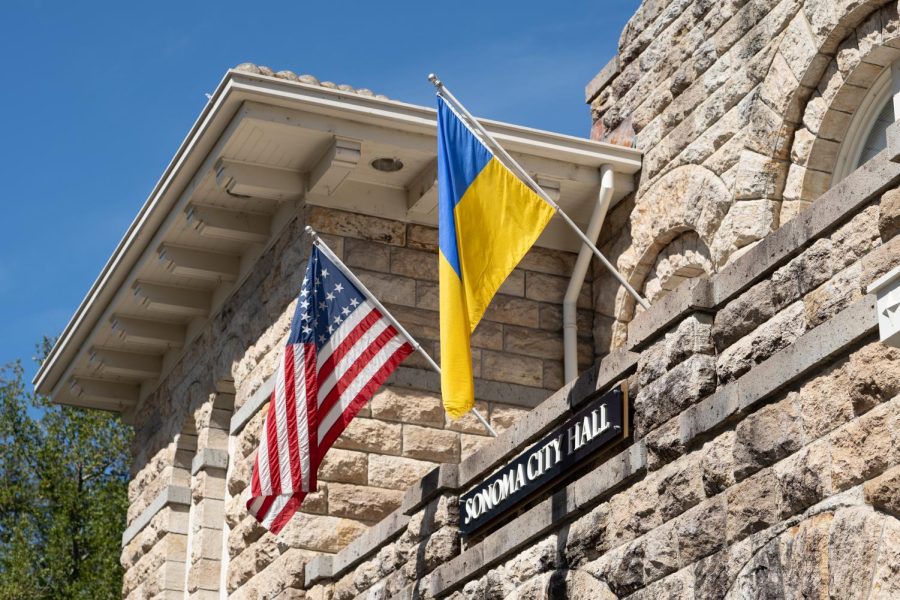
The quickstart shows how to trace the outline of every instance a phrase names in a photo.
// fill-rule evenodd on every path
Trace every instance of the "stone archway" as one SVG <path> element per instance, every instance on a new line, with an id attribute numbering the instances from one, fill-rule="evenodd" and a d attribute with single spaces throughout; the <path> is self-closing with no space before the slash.
<path id="1" fill-rule="evenodd" d="M 670 171 L 656 182 L 636 203 L 631 215 L 631 244 L 619 257 L 617 264 L 619 271 L 624 274 L 635 289 L 643 289 L 649 277 L 659 279 L 654 269 L 662 269 L 663 274 L 678 263 L 688 270 L 663 276 L 667 285 L 675 283 L 674 276 L 686 277 L 695 276 L 695 271 L 712 272 L 728 258 L 720 249 L 730 248 L 730 243 L 721 226 L 729 213 L 731 195 L 723 180 L 710 170 L 698 165 L 685 165 Z M 614 307 L 615 319 L 612 345 L 616 347 L 624 343 L 627 324 L 634 316 L 636 303 L 621 286 L 617 293 Z M 661 260 L 660 253 L 675 241 L 680 239 Z M 679 252 L 691 255 L 678 258 Z M 659 288 L 663 289 L 663 281 L 659 280 Z"/>
<path id="2" fill-rule="evenodd" d="M 751 597 L 780 598 L 896 598 L 900 590 L 900 520 L 865 506 L 855 506 L 812 516 L 771 539 L 749 557 L 729 584 L 718 591 L 727 600 Z"/>
<path id="3" fill-rule="evenodd" d="M 849 128 L 861 103 L 881 74 L 894 62 L 900 59 L 900 21 L 895 4 L 873 12 L 844 38 L 832 59 L 828 63 L 802 113 L 791 148 L 789 168 L 780 218 L 781 222 L 789 220 L 830 187 L 841 145 L 847 137 Z"/>
<path id="4" fill-rule="evenodd" d="M 644 297 L 652 303 L 669 291 L 673 290 L 685 280 L 705 274 L 712 274 L 715 270 L 715 266 L 711 258 L 709 249 L 703 242 L 695 231 L 689 230 L 674 239 L 660 251 L 653 266 L 644 281 L 643 292 Z"/>

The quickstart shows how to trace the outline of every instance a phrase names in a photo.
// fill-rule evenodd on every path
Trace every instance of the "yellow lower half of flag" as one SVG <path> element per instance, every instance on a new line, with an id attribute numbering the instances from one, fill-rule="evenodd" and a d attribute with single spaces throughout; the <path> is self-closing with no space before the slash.
<path id="1" fill-rule="evenodd" d="M 554 209 L 500 163 L 494 157 L 476 177 L 454 209 L 457 245 L 461 278 L 443 256 L 439 258 L 442 392 L 445 408 L 452 418 L 457 418 L 470 410 L 474 404 L 471 358 L 470 337 L 498 289 L 535 242 L 554 213 Z"/>
<path id="2" fill-rule="evenodd" d="M 439 257 L 440 301 L 441 389 L 445 410 L 452 419 L 456 419 L 467 413 L 474 404 L 474 390 L 470 340 L 471 331 L 466 309 L 463 287 L 455 271 L 441 253 Z"/>

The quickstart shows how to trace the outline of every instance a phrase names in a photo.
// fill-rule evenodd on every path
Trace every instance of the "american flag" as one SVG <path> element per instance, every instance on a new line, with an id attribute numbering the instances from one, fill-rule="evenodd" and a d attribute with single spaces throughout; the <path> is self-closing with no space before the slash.
<path id="1" fill-rule="evenodd" d="M 283 357 L 278 366 L 275 386 L 262 432 L 251 482 L 251 497 L 247 504 L 248 511 L 269 530 L 277 534 L 298 509 L 307 493 L 316 490 L 316 471 L 327 450 L 395 368 L 413 349 L 409 342 L 376 307 L 374 302 L 352 283 L 339 262 L 333 260 L 317 246 L 313 245 Z"/>

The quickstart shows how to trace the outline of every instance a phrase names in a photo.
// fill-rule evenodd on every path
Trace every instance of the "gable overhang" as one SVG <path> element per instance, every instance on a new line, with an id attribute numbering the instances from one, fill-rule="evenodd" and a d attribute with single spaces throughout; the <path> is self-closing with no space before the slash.
<path id="1" fill-rule="evenodd" d="M 36 390 L 57 402 L 130 414 L 139 401 L 150 394 L 205 325 L 254 268 L 257 261 L 296 216 L 302 203 L 433 226 L 437 224 L 435 109 L 231 69 L 226 74 L 34 378 Z M 633 191 L 635 173 L 641 168 L 641 154 L 638 150 L 482 119 L 483 124 L 575 221 L 584 225 L 590 217 L 601 184 L 600 167 L 607 164 L 615 173 L 614 204 Z M 577 251 L 579 242 L 554 218 L 538 242 L 538 246 Z M 383 171 L 372 166 L 377 159 L 388 159 L 397 171 Z"/>

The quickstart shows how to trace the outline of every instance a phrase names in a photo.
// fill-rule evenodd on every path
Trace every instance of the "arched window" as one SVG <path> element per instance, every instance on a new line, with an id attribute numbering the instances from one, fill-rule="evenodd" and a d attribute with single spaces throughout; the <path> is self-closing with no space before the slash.
<path id="1" fill-rule="evenodd" d="M 840 148 L 832 178 L 832 185 L 835 185 L 861 165 L 871 159 L 887 146 L 886 131 L 889 125 L 894 122 L 895 116 L 893 98 L 894 86 L 891 74 L 899 72 L 896 64 L 882 71 L 855 112 L 848 128 L 847 134 Z"/>

